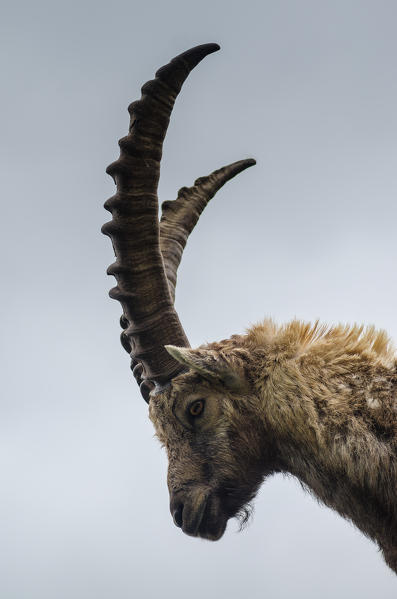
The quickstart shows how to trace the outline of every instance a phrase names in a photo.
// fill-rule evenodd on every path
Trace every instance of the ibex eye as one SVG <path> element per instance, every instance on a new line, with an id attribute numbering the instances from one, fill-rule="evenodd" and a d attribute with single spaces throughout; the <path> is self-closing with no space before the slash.
<path id="1" fill-rule="evenodd" d="M 191 404 L 190 405 L 188 409 L 190 415 L 194 417 L 198 416 L 203 412 L 204 408 L 204 401 L 202 400 L 199 400 L 195 401 Z"/>

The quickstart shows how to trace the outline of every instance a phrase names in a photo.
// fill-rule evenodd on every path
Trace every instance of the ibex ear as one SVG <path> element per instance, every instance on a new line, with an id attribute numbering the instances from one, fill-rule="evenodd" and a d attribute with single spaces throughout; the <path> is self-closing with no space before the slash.
<path id="1" fill-rule="evenodd" d="M 226 357 L 213 350 L 207 349 L 193 349 L 166 345 L 165 348 L 169 354 L 175 358 L 179 362 L 198 373 L 211 382 L 221 383 L 232 391 L 239 391 L 244 389 L 246 385 L 243 377 L 234 366 L 230 363 Z"/>

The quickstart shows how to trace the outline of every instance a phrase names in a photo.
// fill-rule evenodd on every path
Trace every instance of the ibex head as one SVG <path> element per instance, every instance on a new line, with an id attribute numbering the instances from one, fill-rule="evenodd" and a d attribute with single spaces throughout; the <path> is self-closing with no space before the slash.
<path id="1" fill-rule="evenodd" d="M 272 463 L 269 449 L 264 446 L 263 426 L 257 417 L 253 391 L 244 375 L 247 356 L 236 350 L 225 353 L 214 349 L 191 350 L 167 346 L 169 353 L 190 370 L 174 378 L 167 390 L 151 397 L 149 412 L 159 440 L 166 447 L 169 459 L 168 484 L 171 500 L 170 507 L 175 523 L 187 534 L 215 540 L 222 536 L 229 518 L 237 515 L 244 523 L 249 514 L 248 502 L 252 499 Z M 269 456 L 268 465 L 264 457 L 268 452 Z M 251 402 L 251 409 L 246 409 Z"/>
<path id="2" fill-rule="evenodd" d="M 258 430 L 258 421 L 243 414 L 239 399 L 243 395 L 248 398 L 253 392 L 245 376 L 247 355 L 231 346 L 227 355 L 214 346 L 192 351 L 173 306 L 177 271 L 187 239 L 208 202 L 225 182 L 256 162 L 252 159 L 243 160 L 222 168 L 196 181 L 193 187 L 180 189 L 176 200 L 163 203 L 160 223 L 158 219 L 157 189 L 162 146 L 174 103 L 184 81 L 192 69 L 207 55 L 219 49 L 217 44 L 205 44 L 183 53 L 157 72 L 156 78 L 142 86 L 142 99 L 129 106 L 131 118 L 128 136 L 120 140 L 120 158 L 106 169 L 117 185 L 117 192 L 105 205 L 114 219 L 103 227 L 103 232 L 111 237 L 117 260 L 107 271 L 117 278 L 117 285 L 109 294 L 120 301 L 123 309 L 121 342 L 132 358 L 131 366 L 145 400 L 149 402 L 150 415 L 160 440 L 166 447 L 169 458 L 168 482 L 171 500 L 171 510 L 175 523 L 188 534 L 213 539 L 221 538 L 228 518 L 244 512 L 244 507 L 253 496 L 266 473 L 263 463 L 263 447 L 259 464 L 258 444 L 263 443 Z"/>

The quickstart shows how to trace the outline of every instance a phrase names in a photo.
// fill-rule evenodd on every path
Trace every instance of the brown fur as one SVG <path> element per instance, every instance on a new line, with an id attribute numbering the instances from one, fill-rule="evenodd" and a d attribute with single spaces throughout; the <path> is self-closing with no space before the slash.
<path id="1" fill-rule="evenodd" d="M 275 472 L 291 473 L 321 501 L 352 521 L 362 532 L 378 543 L 389 566 L 397 573 L 397 364 L 395 354 L 385 333 L 372 328 L 338 326 L 330 328 L 293 321 L 280 327 L 269 320 L 251 328 L 247 333 L 193 350 L 169 347 L 167 351 L 189 368 L 188 372 L 174 378 L 169 386 L 150 399 L 150 415 L 160 440 L 166 447 L 169 459 L 168 483 L 174 520 L 188 534 L 213 539 L 222 537 L 228 518 L 242 513 L 266 476 Z M 197 418 L 189 417 L 189 405 L 197 399 L 205 399 L 204 412 Z"/>

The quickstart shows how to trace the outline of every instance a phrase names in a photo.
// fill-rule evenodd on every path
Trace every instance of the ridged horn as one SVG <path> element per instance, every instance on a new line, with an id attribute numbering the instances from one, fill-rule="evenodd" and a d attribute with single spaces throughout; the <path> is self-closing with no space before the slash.
<path id="1" fill-rule="evenodd" d="M 201 214 L 209 202 L 223 185 L 232 178 L 247 168 L 257 163 L 252 158 L 238 161 L 223 167 L 204 177 L 197 179 L 192 187 L 183 187 L 179 190 L 177 200 L 167 201 L 162 204 L 162 214 L 160 224 L 160 245 L 171 296 L 174 302 L 177 272 L 188 237 L 197 223 Z"/>
<path id="2" fill-rule="evenodd" d="M 217 44 L 205 44 L 186 51 L 158 70 L 154 79 L 143 86 L 141 99 L 129 105 L 130 121 L 129 134 L 119 141 L 120 157 L 107 168 L 107 173 L 113 177 L 117 187 L 117 193 L 105 203 L 105 208 L 112 213 L 112 220 L 102 227 L 102 232 L 111 238 L 117 261 L 108 268 L 107 273 L 115 276 L 118 285 L 109 292 L 110 297 L 119 300 L 123 308 L 124 344 L 129 346 L 134 366 L 141 366 L 138 379 L 144 379 L 140 389 L 146 400 L 150 389 L 149 381 L 160 386 L 165 385 L 184 368 L 163 348 L 167 344 L 188 347 L 189 343 L 174 308 L 160 250 L 157 191 L 163 142 L 175 100 L 185 80 L 193 68 L 207 55 L 220 49 Z"/>

